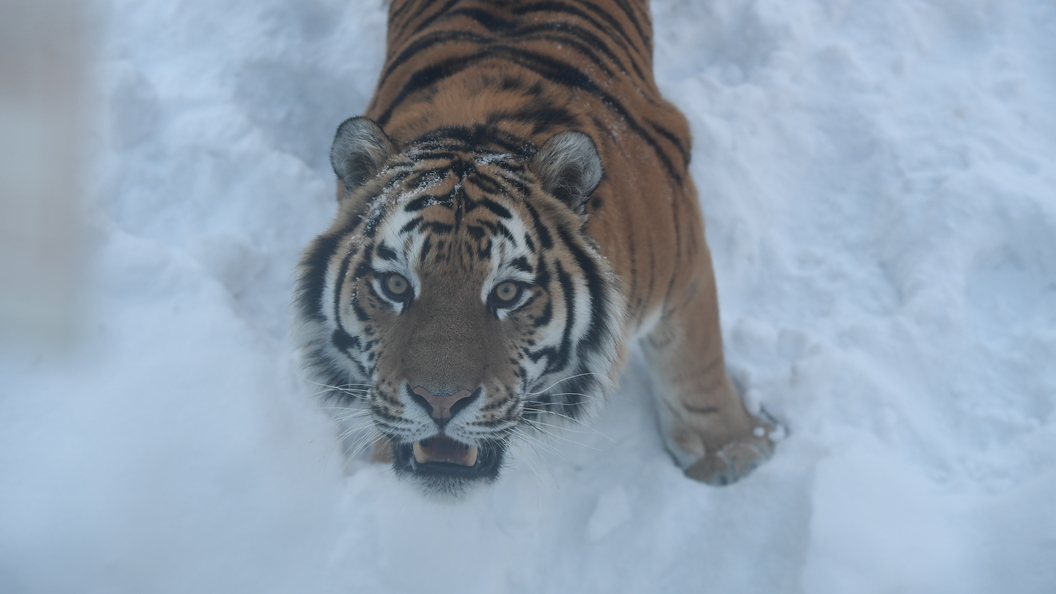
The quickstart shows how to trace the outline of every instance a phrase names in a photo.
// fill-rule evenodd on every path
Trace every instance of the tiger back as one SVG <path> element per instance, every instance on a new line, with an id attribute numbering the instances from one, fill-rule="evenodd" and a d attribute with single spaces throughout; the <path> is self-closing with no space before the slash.
<path id="1" fill-rule="evenodd" d="M 509 442 L 546 419 L 578 421 L 588 416 L 617 380 L 631 340 L 641 339 L 656 380 L 658 410 L 667 447 L 689 477 L 719 485 L 738 479 L 771 454 L 770 424 L 749 415 L 725 369 L 714 279 L 696 193 L 688 171 L 690 139 L 686 118 L 661 97 L 652 75 L 652 33 L 648 3 L 636 0 L 394 0 L 390 5 L 386 61 L 366 117 L 351 118 L 340 126 L 330 156 L 339 180 L 339 211 L 332 226 L 309 246 L 302 260 L 296 300 L 297 318 L 309 373 L 342 408 L 367 408 L 395 470 L 435 492 L 455 495 L 498 476 Z"/>

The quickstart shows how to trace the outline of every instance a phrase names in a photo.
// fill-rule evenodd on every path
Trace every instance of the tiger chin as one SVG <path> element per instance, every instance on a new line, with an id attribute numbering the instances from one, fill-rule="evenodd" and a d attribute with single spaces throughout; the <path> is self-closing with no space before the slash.
<path id="1" fill-rule="evenodd" d="M 771 455 L 773 423 L 750 414 L 725 371 L 714 278 L 695 189 L 689 175 L 690 136 L 685 117 L 661 97 L 653 79 L 649 3 L 635 0 L 592 0 L 589 11 L 576 3 L 394 0 L 390 3 L 387 57 L 375 95 L 365 116 L 351 118 L 339 126 L 329 155 L 338 180 L 338 211 L 331 226 L 308 245 L 301 259 L 295 297 L 296 336 L 303 349 L 306 373 L 344 417 L 367 414 L 379 437 L 373 455 L 432 493 L 455 497 L 498 478 L 512 442 L 539 425 L 585 422 L 616 384 L 631 341 L 640 340 L 655 379 L 658 416 L 667 448 L 687 476 L 716 486 L 739 480 Z"/>

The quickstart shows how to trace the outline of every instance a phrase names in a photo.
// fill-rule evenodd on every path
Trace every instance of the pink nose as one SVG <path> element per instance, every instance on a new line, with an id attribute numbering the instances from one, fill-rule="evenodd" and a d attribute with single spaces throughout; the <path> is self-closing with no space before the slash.
<path id="1" fill-rule="evenodd" d="M 473 393 L 466 389 L 462 389 L 448 395 L 434 395 L 422 386 L 418 386 L 411 391 L 422 399 L 417 402 L 424 406 L 434 419 L 443 420 L 449 419 L 466 405 Z"/>

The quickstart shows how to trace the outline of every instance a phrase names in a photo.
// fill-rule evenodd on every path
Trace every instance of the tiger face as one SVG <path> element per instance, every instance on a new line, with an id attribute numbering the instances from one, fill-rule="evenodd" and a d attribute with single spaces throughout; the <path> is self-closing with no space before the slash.
<path id="1" fill-rule="evenodd" d="M 473 485 L 496 479 L 511 440 L 547 414 L 557 420 L 582 418 L 612 382 L 622 356 L 623 299 L 612 270 L 585 229 L 586 203 L 602 177 L 601 163 L 591 138 L 579 132 L 559 132 L 537 151 L 484 128 L 449 128 L 435 131 L 398 146 L 367 118 L 352 118 L 340 126 L 330 156 L 345 190 L 334 225 L 310 245 L 302 259 L 296 310 L 310 374 L 341 407 L 366 407 L 376 429 L 390 442 L 393 468 L 399 475 L 415 479 L 429 491 L 457 496 Z"/>

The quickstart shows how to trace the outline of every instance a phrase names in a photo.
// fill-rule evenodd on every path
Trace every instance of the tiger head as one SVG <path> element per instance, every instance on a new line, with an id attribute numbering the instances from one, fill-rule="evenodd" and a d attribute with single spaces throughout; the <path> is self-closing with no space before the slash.
<path id="1" fill-rule="evenodd" d="M 396 474 L 414 478 L 428 491 L 458 496 L 471 486 L 496 479 L 512 438 L 543 423 L 584 418 L 614 381 L 622 356 L 623 300 L 613 269 L 585 230 L 587 201 L 602 179 L 602 165 L 593 140 L 574 130 L 555 134 L 539 148 L 487 127 L 439 129 L 398 146 L 371 119 L 351 118 L 339 127 L 330 155 L 341 186 L 338 214 L 330 228 L 311 243 L 302 257 L 296 299 L 296 315 L 308 373 L 339 408 L 366 408 L 377 431 L 388 438 Z"/>

